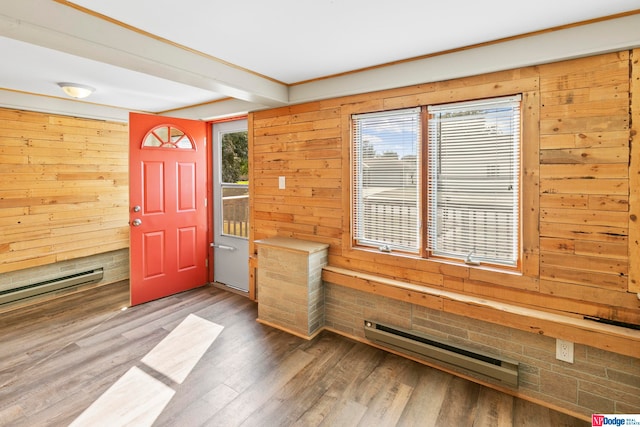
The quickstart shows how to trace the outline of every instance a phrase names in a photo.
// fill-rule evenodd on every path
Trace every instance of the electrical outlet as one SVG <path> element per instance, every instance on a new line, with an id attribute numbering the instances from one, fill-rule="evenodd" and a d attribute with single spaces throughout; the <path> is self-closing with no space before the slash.
<path id="1" fill-rule="evenodd" d="M 556 359 L 564 361 L 570 363 L 574 363 L 574 342 L 564 341 L 566 340 L 556 339 Z"/>

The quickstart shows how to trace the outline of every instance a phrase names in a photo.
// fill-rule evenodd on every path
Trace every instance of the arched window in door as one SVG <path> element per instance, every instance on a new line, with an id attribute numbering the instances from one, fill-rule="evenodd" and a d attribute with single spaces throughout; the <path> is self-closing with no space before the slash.
<path id="1" fill-rule="evenodd" d="M 195 150 L 195 145 L 186 133 L 180 129 L 170 125 L 161 125 L 149 131 L 143 140 L 142 148 L 161 148 L 180 149 Z"/>

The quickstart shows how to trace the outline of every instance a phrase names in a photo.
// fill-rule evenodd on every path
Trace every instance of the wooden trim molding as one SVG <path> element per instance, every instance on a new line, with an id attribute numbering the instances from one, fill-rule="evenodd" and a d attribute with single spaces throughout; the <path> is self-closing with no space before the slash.
<path id="1" fill-rule="evenodd" d="M 629 185 L 629 236 L 628 243 L 630 264 L 629 267 L 629 291 L 637 293 L 640 300 L 640 49 L 636 49 L 632 51 L 631 62 L 631 79 L 630 83 L 631 109 L 630 144 Z"/>

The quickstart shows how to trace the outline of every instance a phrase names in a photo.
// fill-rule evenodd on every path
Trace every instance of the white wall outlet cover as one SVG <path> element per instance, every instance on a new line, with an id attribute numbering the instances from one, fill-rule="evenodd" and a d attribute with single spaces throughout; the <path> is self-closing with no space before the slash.
<path id="1" fill-rule="evenodd" d="M 574 343 L 565 340 L 557 339 L 556 342 L 556 359 L 563 361 L 570 363 L 574 363 Z"/>
<path id="2" fill-rule="evenodd" d="M 286 183 L 285 176 L 279 176 L 278 179 L 278 185 L 279 189 L 285 189 L 286 187 Z"/>

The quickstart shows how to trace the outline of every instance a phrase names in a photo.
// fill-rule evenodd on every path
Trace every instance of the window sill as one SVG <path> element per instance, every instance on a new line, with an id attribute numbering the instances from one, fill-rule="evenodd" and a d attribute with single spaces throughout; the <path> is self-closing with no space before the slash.
<path id="1" fill-rule="evenodd" d="M 522 270 L 518 267 L 501 266 L 494 264 L 484 263 L 480 263 L 476 265 L 465 263 L 464 260 L 455 260 L 451 258 L 429 257 L 422 257 L 416 253 L 397 251 L 385 252 L 372 247 L 360 246 L 355 246 L 351 248 L 351 252 L 359 252 L 377 256 L 402 258 L 427 263 L 434 263 L 447 266 L 456 267 L 467 270 L 478 270 L 495 273 L 512 275 L 513 276 L 523 276 Z"/>

